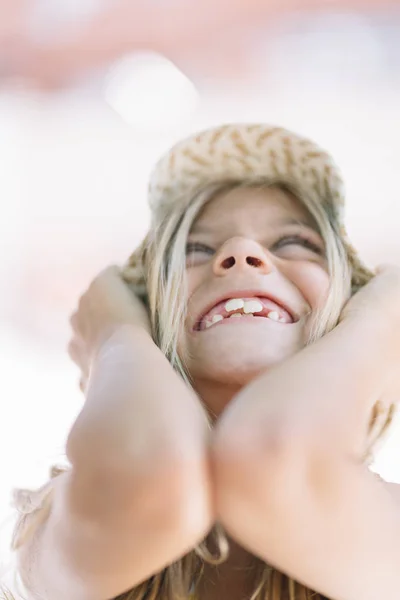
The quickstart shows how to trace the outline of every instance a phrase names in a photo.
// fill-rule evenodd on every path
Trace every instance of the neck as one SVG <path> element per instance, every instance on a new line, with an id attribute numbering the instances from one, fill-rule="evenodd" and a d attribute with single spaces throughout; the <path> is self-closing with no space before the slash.
<path id="1" fill-rule="evenodd" d="M 213 425 L 214 425 L 226 407 L 244 386 L 236 384 L 231 384 L 233 385 L 202 379 L 195 381 L 195 390 L 202 400 L 206 408 Z"/>

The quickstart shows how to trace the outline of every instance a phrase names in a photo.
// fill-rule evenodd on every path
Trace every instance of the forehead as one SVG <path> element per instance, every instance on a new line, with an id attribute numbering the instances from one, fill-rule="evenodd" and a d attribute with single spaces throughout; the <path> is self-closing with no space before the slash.
<path id="1" fill-rule="evenodd" d="M 317 230 L 313 217 L 296 197 L 288 191 L 277 187 L 251 188 L 239 187 L 218 194 L 206 204 L 193 224 L 192 232 L 199 233 L 217 228 L 226 227 L 251 222 L 256 226 L 261 228 L 277 226 L 287 224 L 301 224 Z"/>

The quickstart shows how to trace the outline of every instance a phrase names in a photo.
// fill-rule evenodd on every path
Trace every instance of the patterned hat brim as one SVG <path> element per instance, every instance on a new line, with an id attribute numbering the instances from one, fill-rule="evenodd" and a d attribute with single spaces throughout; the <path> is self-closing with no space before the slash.
<path id="1" fill-rule="evenodd" d="M 346 231 L 344 212 L 345 203 L 343 182 L 338 168 L 330 155 L 312 141 L 285 129 L 264 124 L 229 124 L 202 131 L 179 142 L 158 161 L 151 175 L 149 185 L 149 201 L 152 217 L 152 226 L 156 226 L 171 210 L 177 201 L 189 203 L 195 192 L 207 185 L 227 181 L 236 182 L 257 178 L 287 185 L 306 194 L 313 195 L 317 202 L 328 208 L 334 218 L 351 266 L 353 291 L 365 285 L 375 274 L 362 261 L 350 241 Z M 124 277 L 144 293 L 143 266 L 141 262 L 141 247 L 131 255 L 124 269 Z"/>

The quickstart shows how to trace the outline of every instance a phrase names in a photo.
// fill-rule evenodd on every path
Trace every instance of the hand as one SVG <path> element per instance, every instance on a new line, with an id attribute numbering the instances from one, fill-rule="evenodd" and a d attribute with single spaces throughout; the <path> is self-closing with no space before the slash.
<path id="1" fill-rule="evenodd" d="M 84 392 L 86 387 L 92 362 L 103 343 L 119 328 L 127 324 L 138 328 L 151 335 L 151 326 L 147 310 L 142 302 L 122 279 L 119 268 L 115 266 L 111 266 L 99 273 L 92 282 L 87 290 L 80 298 L 77 310 L 72 315 L 70 321 L 73 332 L 73 336 L 68 347 L 68 351 L 71 358 L 81 369 L 80 389 Z"/>

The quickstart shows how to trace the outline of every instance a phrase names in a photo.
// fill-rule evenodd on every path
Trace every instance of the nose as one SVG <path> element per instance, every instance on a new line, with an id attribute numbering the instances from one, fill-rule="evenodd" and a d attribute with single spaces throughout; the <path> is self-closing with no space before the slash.
<path id="1" fill-rule="evenodd" d="M 261 274 L 269 274 L 274 268 L 272 262 L 268 253 L 263 249 L 261 245 L 251 239 L 235 237 L 227 241 L 222 247 L 215 257 L 213 268 L 215 274 L 220 276 L 224 275 L 233 270 L 240 271 L 252 270 L 256 269 Z"/>

